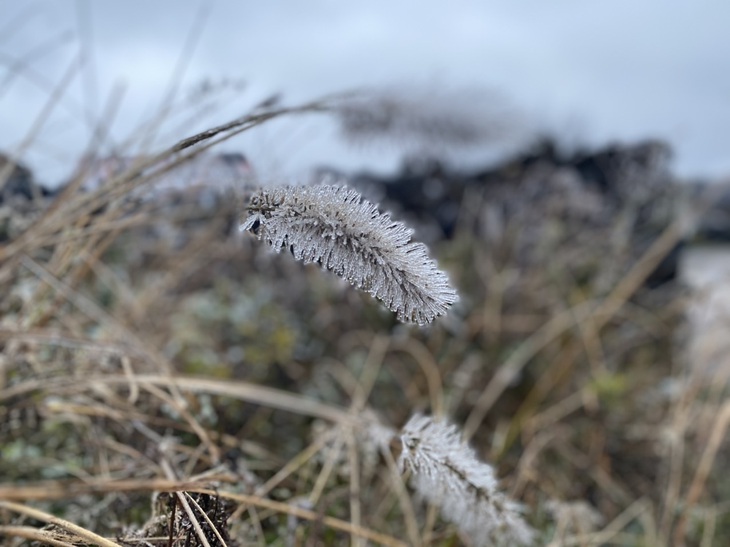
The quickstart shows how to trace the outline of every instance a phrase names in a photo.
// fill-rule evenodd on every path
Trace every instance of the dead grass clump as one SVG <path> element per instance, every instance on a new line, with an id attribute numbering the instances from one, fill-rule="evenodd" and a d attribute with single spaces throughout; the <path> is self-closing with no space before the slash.
<path id="1" fill-rule="evenodd" d="M 675 332 L 682 316 L 681 292 L 673 285 L 651 290 L 643 282 L 682 234 L 671 222 L 651 241 L 632 247 L 624 224 L 603 223 L 589 228 L 551 209 L 514 214 L 527 228 L 507 223 L 487 238 L 464 221 L 452 241 L 432 246 L 463 295 L 455 310 L 425 331 L 404 327 L 374 303 L 319 275 L 319 271 L 265 252 L 230 229 L 241 206 L 224 197 L 211 209 L 188 199 L 180 209 L 126 199 L 130 192 L 232 135 L 279 116 L 323 110 L 325 102 L 294 108 L 264 109 L 188 139 L 133 166 L 93 192 L 79 193 L 80 178 L 55 199 L 39 205 L 35 220 L 0 246 L 0 535 L 8 546 L 31 540 L 56 545 L 174 545 L 317 544 L 448 545 L 468 539 L 474 529 L 454 527 L 453 511 L 440 511 L 414 496 L 399 469 L 415 436 L 406 425 L 406 445 L 395 434 L 417 411 L 451 419 L 475 449 L 468 461 L 490 462 L 500 489 L 525 506 L 525 517 L 539 544 L 596 545 L 723 544 L 730 540 L 724 460 L 728 422 L 727 388 L 692 382 L 675 350 Z M 590 526 L 578 526 L 567 506 L 590 515 Z M 478 199 L 463 203 L 462 214 L 471 216 Z"/>

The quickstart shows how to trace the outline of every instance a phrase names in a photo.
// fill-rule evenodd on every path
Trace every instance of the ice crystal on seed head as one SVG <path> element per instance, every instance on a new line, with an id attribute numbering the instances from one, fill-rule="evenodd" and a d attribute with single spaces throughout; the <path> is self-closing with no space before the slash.
<path id="1" fill-rule="evenodd" d="M 500 491 L 492 467 L 476 458 L 474 451 L 461 441 L 459 430 L 448 422 L 421 415 L 415 415 L 405 425 L 401 433 L 402 450 L 398 463 L 402 471 L 410 470 L 412 484 L 417 493 L 440 510 L 443 516 L 454 524 L 477 545 L 525 545 L 532 543 L 534 531 L 522 519 L 519 505 Z"/>
<path id="2" fill-rule="evenodd" d="M 264 240 L 277 252 L 287 248 L 296 259 L 308 263 L 317 263 L 380 300 L 395 313 L 400 321 L 417 323 L 423 325 L 444 314 L 458 298 L 445 273 L 439 270 L 424 244 L 411 241 L 412 231 L 402 223 L 392 220 L 389 214 L 380 213 L 377 206 L 363 199 L 356 191 L 343 187 L 321 185 L 285 187 L 261 190 L 252 197 L 248 208 L 249 216 L 242 223 L 239 229 L 251 231 Z"/>

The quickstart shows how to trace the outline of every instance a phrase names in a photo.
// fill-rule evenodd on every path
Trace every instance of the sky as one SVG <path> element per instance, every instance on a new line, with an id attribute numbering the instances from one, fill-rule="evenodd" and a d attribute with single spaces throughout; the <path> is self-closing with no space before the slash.
<path id="1" fill-rule="evenodd" d="M 730 176 L 730 3 L 725 0 L 610 0 L 511 0 L 391 1 L 346 2 L 330 0 L 220 0 L 214 1 L 0 0 L 0 149 L 20 156 L 42 182 L 53 185 L 67 177 L 91 142 L 98 119 L 110 121 L 105 147 L 123 149 L 125 143 L 143 136 L 146 149 L 157 149 L 204 128 L 230 120 L 276 92 L 285 103 L 295 103 L 346 90 L 388 88 L 408 93 L 481 97 L 480 104 L 496 122 L 512 127 L 503 140 L 448 159 L 457 167 L 488 162 L 497 150 L 515 149 L 540 133 L 551 133 L 570 146 L 628 142 L 649 138 L 665 139 L 675 150 L 673 168 L 680 176 L 709 178 Z M 406 150 L 396 145 L 345 144 L 332 121 L 316 116 L 264 125 L 224 145 L 221 150 L 244 152 L 261 177 L 300 178 L 312 167 L 325 165 L 344 170 L 394 171 Z M 139 129 L 169 104 L 177 105 L 156 134 Z M 51 100 L 56 89 L 62 89 L 59 100 Z M 80 57 L 84 64 L 71 71 Z"/>

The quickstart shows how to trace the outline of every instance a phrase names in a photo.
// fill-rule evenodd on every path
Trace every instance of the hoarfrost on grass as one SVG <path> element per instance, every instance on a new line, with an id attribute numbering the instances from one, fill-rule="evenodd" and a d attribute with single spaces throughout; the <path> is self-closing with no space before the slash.
<path id="1" fill-rule="evenodd" d="M 520 505 L 509 498 L 498 489 L 498 484 L 491 466 L 478 460 L 470 447 L 461 441 L 459 430 L 448 422 L 421 415 L 414 415 L 401 431 L 402 452 L 399 458 L 399 465 L 402 471 L 410 470 L 412 484 L 417 493 L 430 503 L 438 507 L 445 518 L 453 523 L 477 545 L 526 545 L 532 543 L 534 532 L 522 518 Z"/>
<path id="2" fill-rule="evenodd" d="M 261 190 L 252 197 L 248 208 L 249 216 L 242 223 L 239 229 L 251 231 L 264 240 L 277 252 L 287 248 L 296 259 L 308 263 L 317 263 L 380 300 L 395 313 L 400 321 L 417 323 L 423 325 L 444 314 L 458 298 L 445 273 L 439 270 L 424 244 L 411 241 L 412 230 L 379 211 L 377 206 L 363 199 L 356 191 L 343 187 L 319 185 L 286 187 Z"/>

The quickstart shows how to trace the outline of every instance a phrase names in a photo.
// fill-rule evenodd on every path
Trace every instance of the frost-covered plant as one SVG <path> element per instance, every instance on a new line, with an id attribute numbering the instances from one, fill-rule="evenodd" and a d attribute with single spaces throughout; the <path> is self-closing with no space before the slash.
<path id="1" fill-rule="evenodd" d="M 598 511 L 587 502 L 583 500 L 566 501 L 550 500 L 546 502 L 545 507 L 549 513 L 553 516 L 556 524 L 556 531 L 553 543 L 556 539 L 569 535 L 585 535 L 596 531 L 600 526 L 604 524 L 604 518 Z"/>
<path id="2" fill-rule="evenodd" d="M 440 508 L 442 515 L 454 524 L 477 545 L 503 545 L 528 544 L 533 541 L 533 531 L 522 518 L 519 505 L 500 491 L 492 468 L 487 464 L 478 460 L 470 447 L 461 441 L 458 429 L 448 422 L 421 415 L 415 415 L 407 423 L 401 432 L 402 450 L 398 463 L 402 471 L 410 470 L 412 484 L 418 494 L 432 504 Z"/>
<path id="3" fill-rule="evenodd" d="M 395 313 L 400 321 L 417 323 L 423 325 L 444 314 L 458 298 L 445 273 L 439 270 L 424 244 L 411 241 L 412 230 L 379 211 L 377 206 L 363 199 L 356 191 L 343 187 L 319 185 L 283 187 L 261 190 L 252 197 L 248 209 L 249 215 L 240 226 L 241 231 L 249 230 L 265 241 L 277 252 L 287 248 L 296 259 L 308 263 L 317 263 L 380 300 Z"/>

